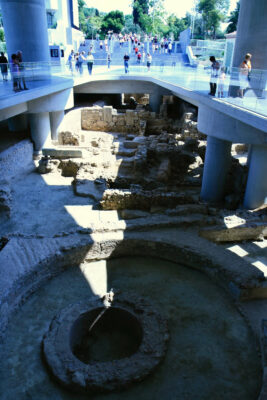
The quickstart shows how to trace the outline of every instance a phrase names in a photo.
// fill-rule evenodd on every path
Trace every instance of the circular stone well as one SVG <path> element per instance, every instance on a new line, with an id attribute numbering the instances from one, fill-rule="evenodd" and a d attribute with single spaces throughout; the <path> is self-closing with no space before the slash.
<path id="1" fill-rule="evenodd" d="M 161 258 L 172 257 L 182 261 L 181 254 L 173 252 L 173 247 L 159 247 L 159 242 L 153 247 L 145 247 L 143 241 L 125 242 L 121 250 L 127 252 L 128 256 L 103 260 L 87 261 L 80 265 L 68 257 L 64 270 L 59 269 L 58 262 L 39 268 L 31 276 L 31 287 L 26 275 L 23 293 L 30 287 L 31 292 L 15 313 L 11 315 L 3 339 L 0 343 L 0 398 L 4 400 L 48 400 L 88 400 L 88 396 L 94 400 L 156 400 L 169 399 L 189 400 L 193 399 L 204 400 L 210 399 L 231 400 L 235 399 L 250 400 L 258 400 L 262 385 L 262 360 L 259 355 L 257 341 L 247 321 L 231 299 L 228 294 L 201 272 Z M 170 337 L 164 359 L 147 378 L 128 386 L 126 390 L 100 393 L 81 393 L 71 392 L 72 384 L 67 387 L 52 379 L 39 347 L 51 323 L 56 326 L 59 315 L 67 308 L 79 303 L 91 304 L 93 309 L 98 309 L 104 306 L 98 297 L 112 287 L 127 295 L 122 304 L 114 301 L 114 307 L 125 310 L 142 323 L 142 336 L 144 329 L 140 311 L 142 297 L 155 314 L 160 313 L 168 322 Z M 104 356 L 113 357 L 118 364 L 126 360 L 132 360 L 141 349 L 142 341 L 138 348 L 138 329 L 132 337 L 133 344 L 137 346 L 137 351 L 124 358 L 124 352 L 100 353 L 101 342 L 95 342 L 94 354 L 88 354 L 99 366 L 97 379 L 101 379 L 102 367 L 113 363 Z M 69 353 L 76 363 L 86 367 L 91 366 L 78 358 L 75 347 L 71 348 L 71 341 L 69 336 Z M 93 329 L 93 341 L 96 336 L 102 339 L 96 323 Z M 43 279 L 44 273 L 53 279 L 42 280 L 36 289 L 36 279 Z M 157 257 L 150 257 L 148 252 L 153 252 Z M 135 257 L 142 252 L 146 257 Z M 96 257 L 95 248 L 92 247 L 93 256 Z M 59 358 L 57 369 L 62 366 Z M 58 346 L 66 344 L 58 340 Z M 78 381 L 82 375 L 76 374 Z M 115 332 L 115 340 L 119 338 Z M 97 358 L 100 354 L 104 358 Z"/>
<path id="2" fill-rule="evenodd" d="M 135 382 L 142 380 L 153 371 L 163 358 L 165 354 L 169 337 L 166 320 L 158 313 L 143 299 L 128 293 L 123 295 L 116 295 L 111 307 L 105 310 L 100 299 L 94 299 L 89 301 L 72 304 L 62 310 L 53 320 L 48 331 L 45 335 L 43 341 L 43 351 L 46 362 L 54 377 L 64 386 L 76 392 L 98 392 L 111 391 L 124 388 Z M 89 333 L 89 329 L 102 311 L 103 313 Z"/>

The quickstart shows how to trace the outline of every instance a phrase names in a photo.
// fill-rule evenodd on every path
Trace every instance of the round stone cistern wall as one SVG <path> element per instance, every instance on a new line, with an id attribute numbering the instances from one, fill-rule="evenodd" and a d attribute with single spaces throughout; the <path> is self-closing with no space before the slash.
<path id="1" fill-rule="evenodd" d="M 74 399 L 86 399 L 86 395 L 72 393 L 55 382 L 49 373 L 42 357 L 41 344 L 53 318 L 71 304 L 87 301 L 96 301 L 112 287 L 124 294 L 133 293 L 132 300 L 143 298 L 151 304 L 155 313 L 168 321 L 170 337 L 165 358 L 152 374 L 121 392 L 93 395 L 92 398 L 103 399 L 152 399 L 193 399 L 258 399 L 261 387 L 261 361 L 258 355 L 257 343 L 246 321 L 234 305 L 227 293 L 215 284 L 204 274 L 198 271 L 186 268 L 182 264 L 189 264 L 190 250 L 182 259 L 179 249 L 175 252 L 174 247 L 140 240 L 107 242 L 96 245 L 87 243 L 79 238 L 79 245 L 75 246 L 73 238 L 59 253 L 41 263 L 37 263 L 21 278 L 13 281 L 13 294 L 5 306 L 6 314 L 14 308 L 18 310 L 11 315 L 3 339 L 0 352 L 2 362 L 0 369 L 1 392 L 6 400 L 17 398 L 24 399 Z M 209 275 L 224 275 L 227 282 L 226 273 L 218 270 Z M 203 260 L 199 256 L 199 264 L 203 264 Z M 168 260 L 175 259 L 176 263 Z"/>

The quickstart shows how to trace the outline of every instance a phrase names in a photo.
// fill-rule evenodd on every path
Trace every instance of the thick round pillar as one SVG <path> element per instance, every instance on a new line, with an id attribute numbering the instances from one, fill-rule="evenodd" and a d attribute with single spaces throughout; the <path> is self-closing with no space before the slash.
<path id="1" fill-rule="evenodd" d="M 245 56 L 248 52 L 252 54 L 252 63 L 253 69 L 267 69 L 267 26 L 266 22 L 267 18 L 267 4 L 266 0 L 241 0 L 237 31 L 233 61 L 233 67 L 239 67 Z"/>
<path id="2" fill-rule="evenodd" d="M 248 209 L 254 209 L 259 207 L 267 202 L 267 145 L 252 145 L 250 159 L 249 171 L 246 189 L 244 201 L 244 207 Z"/>
<path id="3" fill-rule="evenodd" d="M 223 200 L 224 195 L 225 183 L 227 174 L 229 169 L 231 157 L 231 142 L 223 140 L 210 136 L 208 136 L 207 142 L 207 146 L 205 158 L 204 170 L 202 183 L 201 196 L 203 200 L 217 203 Z"/>
<path id="4" fill-rule="evenodd" d="M 245 55 L 248 53 L 252 54 L 252 72 L 250 86 L 258 97 L 262 96 L 265 88 L 267 77 L 267 26 L 266 22 L 267 18 L 267 0 L 241 0 L 239 16 L 238 20 L 237 33 L 233 58 L 233 67 L 238 68 L 244 59 Z M 238 79 L 238 75 L 237 71 L 233 78 Z"/>
<path id="5" fill-rule="evenodd" d="M 65 110 L 61 111 L 50 112 L 50 117 L 51 135 L 51 139 L 56 141 L 58 138 L 58 129 L 60 125 L 64 118 L 64 111 Z"/>
<path id="6" fill-rule="evenodd" d="M 45 0 L 0 0 L 4 28 L 8 54 L 16 53 L 18 50 L 22 51 L 24 62 L 38 62 L 42 61 L 46 62 L 50 61 L 48 41 L 47 22 L 45 3 Z"/>
<path id="7" fill-rule="evenodd" d="M 9 131 L 14 132 L 25 131 L 28 127 L 28 118 L 27 114 L 23 113 L 15 116 L 8 119 L 8 127 Z"/>
<path id="8" fill-rule="evenodd" d="M 41 153 L 43 147 L 47 139 L 49 139 L 51 134 L 50 123 L 49 113 L 47 112 L 41 112 L 43 113 L 30 114 L 30 120 L 31 136 L 34 143 L 34 146 L 35 154 Z"/>

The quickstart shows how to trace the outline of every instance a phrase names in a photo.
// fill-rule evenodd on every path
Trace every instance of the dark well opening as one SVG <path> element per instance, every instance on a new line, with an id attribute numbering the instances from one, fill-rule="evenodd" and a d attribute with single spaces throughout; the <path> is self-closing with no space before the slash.
<path id="1" fill-rule="evenodd" d="M 88 364 L 94 362 L 105 362 L 129 357 L 137 351 L 142 341 L 142 328 L 136 317 L 126 310 L 119 308 L 112 307 L 107 310 L 97 322 L 89 333 L 89 329 L 91 325 L 104 308 L 97 308 L 81 315 L 75 322 L 71 330 L 70 343 L 73 354 L 82 362 Z"/>

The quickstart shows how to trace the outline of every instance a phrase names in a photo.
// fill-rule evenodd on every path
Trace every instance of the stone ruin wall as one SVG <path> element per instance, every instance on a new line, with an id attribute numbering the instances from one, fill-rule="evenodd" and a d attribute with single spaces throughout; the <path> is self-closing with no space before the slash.
<path id="1" fill-rule="evenodd" d="M 111 106 L 104 106 L 103 108 L 99 107 L 93 107 L 83 108 L 81 111 L 81 128 L 84 130 L 89 130 L 107 132 L 115 132 L 127 134 L 133 132 L 139 135 L 144 135 L 146 127 L 146 121 L 149 119 L 156 118 L 155 113 L 151 113 L 147 111 L 139 112 L 132 110 L 128 110 L 124 113 L 118 113 L 116 109 Z"/>
<path id="2" fill-rule="evenodd" d="M 163 103 L 159 115 L 154 112 L 147 111 L 143 108 L 135 110 L 127 110 L 124 112 L 119 112 L 111 106 L 106 106 L 102 107 L 98 106 L 74 109 L 67 113 L 61 126 L 59 133 L 58 144 L 63 145 L 70 145 L 79 146 L 82 141 L 82 131 L 116 132 L 125 135 L 131 133 L 138 136 L 151 135 L 158 135 L 165 131 L 170 133 L 179 134 L 181 140 L 188 138 L 201 139 L 205 139 L 204 135 L 200 134 L 197 129 L 196 114 L 195 110 L 190 108 L 184 112 L 181 118 L 175 120 L 167 117 L 167 108 L 165 103 Z"/>

